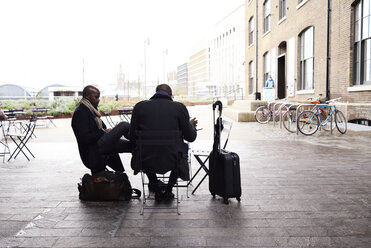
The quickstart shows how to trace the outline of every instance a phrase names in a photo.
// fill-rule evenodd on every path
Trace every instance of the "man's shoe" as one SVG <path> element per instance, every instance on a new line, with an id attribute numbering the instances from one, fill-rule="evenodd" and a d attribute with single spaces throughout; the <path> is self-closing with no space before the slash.
<path id="1" fill-rule="evenodd" d="M 164 190 L 165 189 L 167 185 L 160 180 L 159 181 L 158 179 L 156 184 L 152 184 L 150 183 L 148 184 L 148 188 L 150 192 L 156 192 L 157 188 L 161 190 Z"/>
<path id="2" fill-rule="evenodd" d="M 173 200 L 175 196 L 174 195 L 173 193 L 169 191 L 165 191 L 162 196 L 163 199 L 167 201 Z"/>
<path id="3" fill-rule="evenodd" d="M 155 194 L 155 201 L 158 202 L 162 201 L 164 198 L 163 199 L 164 193 L 161 191 L 156 191 Z"/>

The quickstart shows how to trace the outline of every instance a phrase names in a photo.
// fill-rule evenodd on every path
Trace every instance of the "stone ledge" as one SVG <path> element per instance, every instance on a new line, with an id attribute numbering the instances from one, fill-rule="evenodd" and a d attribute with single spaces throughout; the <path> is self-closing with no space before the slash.
<path id="1" fill-rule="evenodd" d="M 223 110 L 224 115 L 230 118 L 235 121 L 240 122 L 255 122 L 254 111 L 248 111 L 239 109 L 231 108 L 227 108 Z"/>

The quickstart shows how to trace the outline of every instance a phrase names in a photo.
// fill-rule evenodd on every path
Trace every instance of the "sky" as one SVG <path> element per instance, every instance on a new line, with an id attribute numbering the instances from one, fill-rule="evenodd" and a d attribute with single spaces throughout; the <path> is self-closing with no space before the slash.
<path id="1" fill-rule="evenodd" d="M 242 4 L 245 0 L 91 0 L 0 0 L 0 85 L 10 83 L 37 89 L 53 84 L 61 84 L 71 86 L 78 86 L 83 84 L 112 85 L 117 83 L 117 74 L 121 66 L 126 79 L 133 80 L 143 79 L 145 64 L 147 81 L 164 79 L 165 72 L 174 69 L 187 61 L 195 44 L 207 36 L 208 31 L 222 18 Z"/>

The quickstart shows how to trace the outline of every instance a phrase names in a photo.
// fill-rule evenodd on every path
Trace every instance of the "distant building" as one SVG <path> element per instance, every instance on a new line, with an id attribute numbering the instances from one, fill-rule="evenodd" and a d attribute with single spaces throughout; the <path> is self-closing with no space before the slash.
<path id="1" fill-rule="evenodd" d="M 117 74 L 117 89 L 120 90 L 124 90 L 125 86 L 125 74 L 123 73 L 121 63 L 120 65 L 119 72 Z"/>
<path id="2" fill-rule="evenodd" d="M 5 85 L 0 85 L 0 100 L 29 100 L 33 97 L 29 91 L 22 87 L 14 84 L 3 84 Z"/>
<path id="3" fill-rule="evenodd" d="M 52 84 L 54 85 L 50 85 L 45 87 L 38 92 L 37 91 L 36 98 L 41 99 L 43 99 L 48 100 L 49 98 L 49 88 L 52 87 L 65 87 L 64 85 L 56 84 Z"/>
<path id="4" fill-rule="evenodd" d="M 245 95 L 245 20 L 245 4 L 242 4 L 224 17 L 215 25 L 209 44 L 210 76 L 210 80 L 216 87 L 217 95 L 224 97 L 234 96 L 238 93 L 241 98 Z"/>
<path id="5" fill-rule="evenodd" d="M 57 86 L 53 87 L 48 87 L 49 96 L 49 100 L 53 101 L 59 98 L 73 98 L 82 97 L 82 87 L 70 86 Z"/>
<path id="6" fill-rule="evenodd" d="M 215 86 L 210 85 L 209 78 L 210 80 L 209 73 L 210 72 L 209 65 L 209 48 L 205 45 L 206 46 L 201 46 L 199 50 L 197 50 L 194 54 L 190 56 L 188 66 L 188 98 L 192 100 L 199 99 L 206 99 L 210 98 L 210 86 L 212 88 Z"/>
<path id="7" fill-rule="evenodd" d="M 246 76 L 249 80 L 246 85 L 249 94 L 248 99 L 255 99 L 256 93 L 261 93 L 267 79 L 270 75 L 275 83 L 275 97 L 281 99 L 287 97 L 293 101 L 299 101 L 322 94 L 328 98 L 335 98 L 342 97 L 343 111 L 347 116 L 348 120 L 371 120 L 371 6 L 371 0 L 349 0 L 329 1 L 301 0 L 296 1 L 246 0 L 246 15 L 245 20 L 247 29 L 246 40 Z"/>
<path id="8" fill-rule="evenodd" d="M 186 96 L 188 93 L 188 63 L 185 63 L 177 67 L 177 73 L 176 80 L 177 78 L 176 93 L 178 95 L 182 95 Z"/>

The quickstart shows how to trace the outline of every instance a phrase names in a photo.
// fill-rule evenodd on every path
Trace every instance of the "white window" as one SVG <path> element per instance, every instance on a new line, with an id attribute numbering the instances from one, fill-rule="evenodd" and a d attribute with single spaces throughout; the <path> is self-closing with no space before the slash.
<path id="1" fill-rule="evenodd" d="M 269 52 L 266 52 L 263 56 L 264 77 L 262 78 L 264 78 L 264 82 L 262 83 L 266 84 L 265 83 L 268 79 L 270 75 L 270 65 Z"/>
<path id="2" fill-rule="evenodd" d="M 251 61 L 249 63 L 249 94 L 253 94 L 254 86 L 254 63 L 255 62 Z"/>
<path id="3" fill-rule="evenodd" d="M 280 0 L 279 11 L 279 18 L 281 19 L 285 17 L 286 15 L 286 0 Z"/>
<path id="4" fill-rule="evenodd" d="M 270 29 L 270 25 L 271 9 L 270 0 L 266 0 L 264 3 L 264 33 L 268 32 Z"/>
<path id="5" fill-rule="evenodd" d="M 313 71 L 314 59 L 314 29 L 315 28 L 311 27 L 304 31 L 299 35 L 300 43 L 300 77 L 299 88 L 300 90 L 304 90 L 313 89 L 313 77 L 314 69 Z"/>
<path id="6" fill-rule="evenodd" d="M 249 21 L 249 45 L 253 44 L 254 40 L 254 19 L 252 16 Z"/>
<path id="7" fill-rule="evenodd" d="M 371 0 L 360 0 L 354 7 L 354 46 L 353 69 L 353 85 L 371 84 Z"/>

